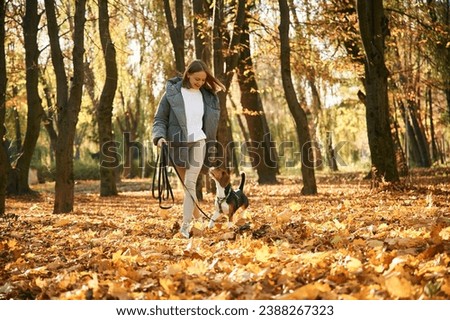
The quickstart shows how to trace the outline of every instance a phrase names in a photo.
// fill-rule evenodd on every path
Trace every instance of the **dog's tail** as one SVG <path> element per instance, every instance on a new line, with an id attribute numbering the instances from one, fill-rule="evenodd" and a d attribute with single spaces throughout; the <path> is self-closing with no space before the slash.
<path id="1" fill-rule="evenodd" d="M 242 191 L 244 187 L 245 181 L 246 176 L 244 172 L 241 172 L 241 181 L 239 187 L 240 190 Z"/>

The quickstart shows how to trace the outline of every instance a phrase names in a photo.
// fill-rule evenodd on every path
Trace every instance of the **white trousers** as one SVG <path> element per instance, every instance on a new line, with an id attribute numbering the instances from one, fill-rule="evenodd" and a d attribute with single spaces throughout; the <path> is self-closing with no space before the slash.
<path id="1" fill-rule="evenodd" d="M 195 203 L 197 202 L 196 189 L 196 183 L 204 162 L 206 151 L 206 145 L 205 140 L 201 140 L 196 142 L 190 143 L 189 142 L 187 146 L 188 150 L 188 161 L 189 167 L 188 169 L 179 167 L 177 169 L 186 187 L 184 189 L 183 214 L 183 223 L 190 223 L 194 217 L 199 219 L 200 215 L 199 211 Z"/>

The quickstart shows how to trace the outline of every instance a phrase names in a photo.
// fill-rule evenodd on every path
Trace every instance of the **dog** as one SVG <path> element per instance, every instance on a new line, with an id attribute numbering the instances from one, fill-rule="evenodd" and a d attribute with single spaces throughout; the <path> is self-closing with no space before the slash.
<path id="1" fill-rule="evenodd" d="M 228 215 L 229 224 L 231 224 L 232 218 L 235 212 L 241 207 L 244 209 L 248 207 L 249 203 L 248 197 L 244 194 L 243 190 L 246 176 L 244 172 L 241 173 L 241 181 L 238 189 L 233 190 L 230 181 L 230 176 L 225 169 L 218 167 L 211 167 L 209 170 L 209 175 L 215 182 L 216 188 L 215 211 L 209 222 L 209 228 L 213 227 L 217 219 L 222 213 Z"/>

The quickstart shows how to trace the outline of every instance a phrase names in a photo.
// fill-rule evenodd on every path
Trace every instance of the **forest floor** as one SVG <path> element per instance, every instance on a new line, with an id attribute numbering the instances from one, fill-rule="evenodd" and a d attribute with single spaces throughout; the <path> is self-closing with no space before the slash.
<path id="1" fill-rule="evenodd" d="M 75 211 L 70 214 L 52 215 L 54 184 L 48 183 L 33 187 L 40 195 L 7 198 L 7 215 L 0 219 L 0 299 L 450 299 L 450 168 L 436 170 L 417 170 L 400 186 L 384 184 L 375 188 L 360 174 L 331 174 L 317 177 L 319 193 L 315 196 L 300 196 L 301 180 L 297 178 L 280 177 L 278 185 L 260 185 L 248 178 L 245 191 L 250 200 L 250 207 L 234 216 L 234 227 L 229 228 L 227 223 L 217 223 L 214 229 L 203 229 L 196 223 L 192 239 L 183 239 L 178 231 L 181 216 L 181 189 L 175 189 L 176 204 L 170 209 L 160 209 L 156 200 L 151 197 L 150 180 L 124 180 L 119 185 L 120 196 L 99 198 L 97 181 L 81 181 L 76 184 Z M 201 207 L 207 212 L 213 212 L 213 194 L 205 194 Z"/>

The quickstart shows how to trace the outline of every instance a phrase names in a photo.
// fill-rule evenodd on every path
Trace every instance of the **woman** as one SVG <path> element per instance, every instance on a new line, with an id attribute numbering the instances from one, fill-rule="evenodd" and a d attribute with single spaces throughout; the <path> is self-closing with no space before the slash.
<path id="1" fill-rule="evenodd" d="M 200 60 L 194 60 L 189 65 L 181 78 L 177 77 L 169 80 L 166 86 L 166 90 L 160 102 L 154 118 L 152 136 L 154 144 L 159 147 L 168 142 L 170 156 L 185 185 L 185 191 L 183 205 L 183 221 L 179 232 L 188 239 L 190 235 L 190 224 L 194 216 L 199 219 L 199 213 L 195 204 L 196 200 L 196 181 L 205 161 L 207 145 L 215 142 L 220 113 L 219 102 L 216 92 L 224 88 L 223 84 L 211 74 L 204 62 Z"/>

